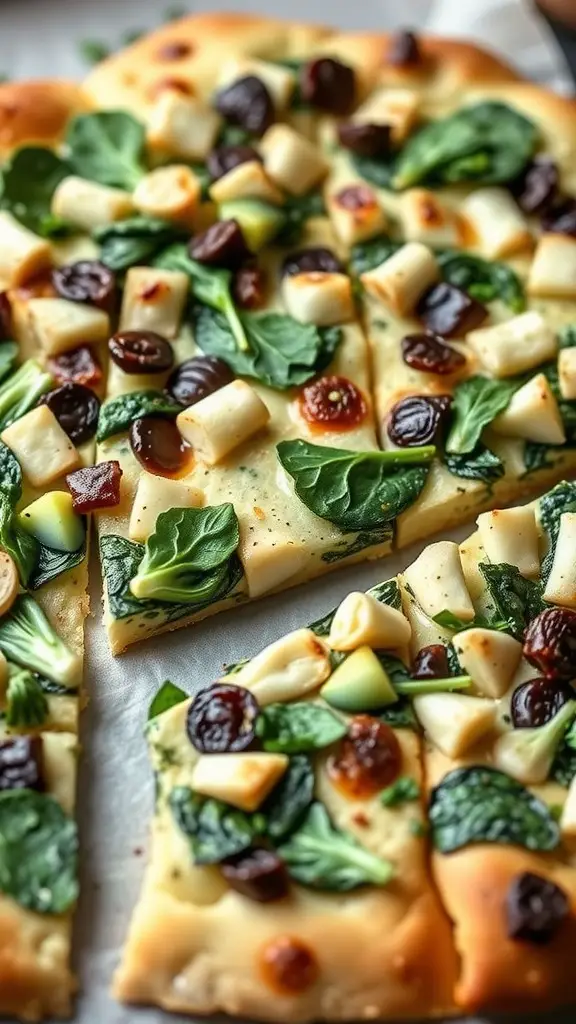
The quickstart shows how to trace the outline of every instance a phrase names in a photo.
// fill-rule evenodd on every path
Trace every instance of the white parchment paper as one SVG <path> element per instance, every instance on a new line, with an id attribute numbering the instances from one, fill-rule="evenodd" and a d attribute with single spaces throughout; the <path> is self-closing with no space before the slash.
<path id="1" fill-rule="evenodd" d="M 146 855 L 147 829 L 152 809 L 152 783 L 142 733 L 147 706 L 158 685 L 167 678 L 189 690 L 218 676 L 223 663 L 249 656 L 290 629 L 317 618 L 352 589 L 363 589 L 397 572 L 419 552 L 419 548 L 389 560 L 339 572 L 314 583 L 148 643 L 116 660 L 109 655 L 101 625 L 99 569 L 95 558 L 92 567 L 92 613 L 88 623 L 87 652 L 90 704 L 83 718 L 83 754 L 79 806 L 82 835 L 83 892 L 77 923 L 77 962 L 82 992 L 75 1019 L 81 1024 L 166 1024 L 177 1019 L 159 1012 L 118 1007 L 108 996 L 108 989 L 140 885 Z M 184 3 L 189 10 L 226 8 L 331 22 L 347 27 L 383 29 L 402 26 L 475 39 L 494 48 L 515 62 L 524 73 L 566 91 L 570 82 L 561 58 L 545 25 L 534 16 L 531 5 L 520 0 L 368 0 L 350 5 L 342 0 L 291 0 L 288 8 L 278 0 Z M 170 0 L 6 0 L 0 3 L 0 72 L 12 77 L 65 76 L 81 77 L 86 69 L 78 53 L 78 41 L 91 37 L 117 47 L 124 31 L 157 26 L 162 20 Z M 537 1024 L 575 1024 L 574 1012 L 559 1017 L 545 1016 Z M 467 535 L 464 527 L 453 539 Z"/>

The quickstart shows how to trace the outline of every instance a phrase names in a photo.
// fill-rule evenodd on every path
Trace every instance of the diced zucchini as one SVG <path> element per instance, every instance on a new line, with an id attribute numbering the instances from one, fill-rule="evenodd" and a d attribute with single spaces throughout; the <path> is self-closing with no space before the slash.
<path id="1" fill-rule="evenodd" d="M 21 527 L 36 538 L 41 544 L 54 550 L 72 553 L 77 551 L 82 547 L 85 537 L 85 528 L 82 518 L 73 511 L 73 501 L 70 493 L 62 491 L 53 491 L 41 496 L 20 512 L 18 516 Z"/>

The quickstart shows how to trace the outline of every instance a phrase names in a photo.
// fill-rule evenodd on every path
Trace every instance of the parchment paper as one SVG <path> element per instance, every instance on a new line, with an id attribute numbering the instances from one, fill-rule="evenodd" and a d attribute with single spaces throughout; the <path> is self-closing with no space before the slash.
<path id="1" fill-rule="evenodd" d="M 117 1007 L 108 996 L 108 988 L 138 892 L 145 862 L 148 824 L 152 810 L 152 784 L 142 732 L 147 706 L 158 685 L 167 678 L 189 690 L 216 677 L 224 663 L 248 656 L 292 628 L 308 623 L 334 605 L 351 589 L 363 589 L 397 572 L 418 554 L 421 546 L 392 559 L 340 572 L 311 584 L 148 643 L 114 661 L 108 652 L 101 624 L 99 568 L 94 557 L 92 567 L 92 612 L 87 629 L 87 652 L 90 704 L 83 717 L 83 754 L 79 802 L 82 842 L 82 897 L 77 922 L 77 962 L 82 992 L 75 1019 L 81 1024 L 168 1024 L 179 1019 L 159 1012 Z M 472 38 L 493 46 L 518 64 L 526 74 L 566 91 L 569 79 L 546 27 L 533 16 L 531 6 L 516 0 L 374 0 L 349 5 L 340 0 L 291 0 L 289 9 L 279 1 L 255 0 L 249 4 L 222 1 L 183 5 L 191 9 L 243 9 L 338 23 L 345 27 L 385 29 L 399 25 Z M 154 3 L 137 0 L 16 0 L 0 4 L 0 72 L 12 77 L 65 76 L 81 77 L 86 68 L 78 54 L 77 41 L 94 37 L 117 47 L 125 30 L 152 28 L 163 20 L 169 0 Z M 537 1024 L 574 1024 L 575 1012 L 556 1018 L 546 1015 Z M 458 540 L 470 530 L 464 529 L 450 536 Z"/>

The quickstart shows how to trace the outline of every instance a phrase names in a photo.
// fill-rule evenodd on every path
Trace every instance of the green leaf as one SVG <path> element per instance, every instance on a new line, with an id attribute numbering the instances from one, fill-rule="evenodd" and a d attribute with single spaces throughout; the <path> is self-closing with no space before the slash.
<path id="1" fill-rule="evenodd" d="M 187 232 L 176 225 L 154 217 L 136 216 L 125 220 L 106 225 L 95 230 L 94 237 L 101 247 L 100 254 L 101 261 L 114 271 L 123 271 L 133 266 L 140 266 L 149 264 L 168 246 L 187 236 Z"/>
<path id="2" fill-rule="evenodd" d="M 86 543 L 84 542 L 81 548 L 75 552 L 65 552 L 52 549 L 40 544 L 35 566 L 28 581 L 28 589 L 36 590 L 63 574 L 80 565 L 86 557 Z"/>
<path id="3" fill-rule="evenodd" d="M 447 453 L 445 457 L 445 464 L 450 473 L 461 478 L 479 480 L 490 484 L 504 475 L 505 469 L 501 459 L 479 441 L 471 452 L 464 454 L 453 454 Z"/>
<path id="4" fill-rule="evenodd" d="M 560 839 L 558 826 L 547 806 L 524 786 L 498 770 L 482 766 L 471 766 L 450 771 L 431 793 L 429 815 L 434 847 L 444 853 L 449 853 L 472 844 L 484 842 L 519 846 L 532 851 L 550 851 L 558 846 Z"/>
<path id="5" fill-rule="evenodd" d="M 560 745 L 557 751 L 551 768 L 550 777 L 559 784 L 567 788 L 570 786 L 576 774 L 576 747 L 574 741 L 575 734 L 574 723 L 568 726 L 563 742 Z"/>
<path id="6" fill-rule="evenodd" d="M 382 544 L 393 539 L 393 529 L 389 525 L 381 529 L 360 532 L 351 542 L 344 540 L 337 545 L 335 549 L 322 554 L 321 559 L 324 563 L 332 564 L 336 562 L 352 556 L 367 548 Z"/>
<path id="7" fill-rule="evenodd" d="M 397 578 L 394 577 L 374 586 L 366 592 L 381 603 L 388 605 L 399 611 L 402 606 L 402 597 Z"/>
<path id="8" fill-rule="evenodd" d="M 110 534 L 100 537 L 100 556 L 109 609 L 113 618 L 120 619 L 141 615 L 148 620 L 156 618 L 166 622 L 171 622 L 190 614 L 190 604 L 177 605 L 156 601 L 142 601 L 135 598 L 130 591 L 130 583 L 136 575 L 144 554 L 144 546 L 117 535 Z M 242 571 L 238 570 L 238 575 L 230 574 L 228 582 L 229 590 L 233 589 Z"/>
<path id="9" fill-rule="evenodd" d="M 548 579 L 552 566 L 556 544 L 560 528 L 560 522 L 563 512 L 576 512 L 576 482 L 563 481 L 555 486 L 552 490 L 543 495 L 539 500 L 539 520 L 548 542 L 548 549 L 541 566 L 541 579 L 544 587 Z"/>
<path id="10" fill-rule="evenodd" d="M 350 262 L 350 267 L 353 273 L 358 276 L 375 268 L 385 261 L 402 247 L 402 242 L 393 241 L 385 235 L 364 242 L 355 244 L 351 249 Z"/>
<path id="11" fill-rule="evenodd" d="M 20 498 L 22 493 L 22 473 L 20 465 L 10 449 L 0 439 L 0 479 L 2 482 L 2 493 L 14 508 Z"/>
<path id="12" fill-rule="evenodd" d="M 394 187 L 393 182 L 395 171 L 395 160 L 392 156 L 378 157 L 370 157 L 352 153 L 350 157 L 354 170 L 362 177 L 369 182 L 378 188 L 390 190 Z"/>
<path id="13" fill-rule="evenodd" d="M 168 803 L 178 826 L 189 839 L 194 862 L 199 865 L 206 864 L 215 864 L 248 848 L 258 833 L 252 816 L 214 799 L 206 799 L 194 793 L 188 786 L 177 786 L 170 792 Z"/>
<path id="14" fill-rule="evenodd" d="M 146 416 L 176 417 L 182 410 L 182 406 L 166 395 L 156 390 L 144 390 L 125 393 L 109 400 L 102 405 L 100 410 L 96 440 L 101 442 L 116 434 L 127 431 L 136 419 Z"/>
<path id="15" fill-rule="evenodd" d="M 0 432 L 31 410 L 37 403 L 39 398 L 55 385 L 52 376 L 42 368 L 38 361 L 29 359 L 19 367 L 0 384 Z"/>
<path id="16" fill-rule="evenodd" d="M 0 618 L 0 651 L 5 655 L 6 659 L 24 667 L 68 688 L 76 688 L 79 684 L 80 663 L 78 658 L 64 643 L 46 616 L 39 604 L 29 595 L 21 593 L 9 613 Z"/>
<path id="17" fill-rule="evenodd" d="M 272 792 L 262 806 L 260 810 L 265 820 L 264 832 L 275 842 L 282 840 L 298 826 L 313 800 L 315 783 L 314 769 L 308 757 L 301 754 L 296 754 L 290 758 L 286 771 Z"/>
<path id="18" fill-rule="evenodd" d="M 66 815 L 57 801 L 50 796 L 25 789 L 0 792 L 0 890 L 26 909 L 41 914 L 63 914 L 75 904 L 78 894 L 77 869 L 78 839 L 75 822 Z"/>
<path id="19" fill-rule="evenodd" d="M 21 527 L 15 514 L 13 504 L 4 493 L 0 492 L 0 546 L 13 560 L 17 568 L 22 585 L 27 586 L 29 580 L 33 573 L 39 557 L 40 546 L 37 540 Z"/>
<path id="20" fill-rule="evenodd" d="M 401 698 L 400 700 L 380 711 L 378 717 L 393 728 L 397 729 L 404 728 L 408 728 L 418 732 L 420 729 L 419 723 L 414 712 L 412 702 L 407 698 Z"/>
<path id="21" fill-rule="evenodd" d="M 558 333 L 558 345 L 560 350 L 576 346 L 576 324 L 568 324 L 561 328 Z"/>
<path id="22" fill-rule="evenodd" d="M 472 621 L 461 618 L 453 613 L 449 609 L 445 609 L 432 617 L 433 621 L 445 629 L 449 629 L 455 632 L 459 632 L 472 628 L 485 628 L 501 631 L 505 631 L 509 628 L 507 621 L 503 619 L 499 619 L 494 616 L 488 616 L 476 615 Z"/>
<path id="23" fill-rule="evenodd" d="M 302 884 L 321 890 L 344 892 L 369 884 L 383 886 L 389 882 L 393 874 L 392 865 L 362 847 L 352 835 L 337 829 L 332 823 L 324 806 L 317 802 L 312 805 L 300 827 L 287 842 L 279 847 L 278 852 L 285 862 L 291 877 Z"/>
<path id="24" fill-rule="evenodd" d="M 543 600 L 543 586 L 541 582 L 526 579 L 515 566 L 504 563 L 495 564 L 489 563 L 479 563 L 479 569 L 486 582 L 489 593 L 497 613 L 507 624 L 508 629 L 516 639 L 521 640 L 527 625 L 547 606 Z"/>
<path id="25" fill-rule="evenodd" d="M 28 229 L 42 236 L 48 236 L 61 233 L 65 226 L 63 222 L 53 217 L 51 210 L 51 199 L 59 183 L 72 172 L 70 166 L 50 149 L 32 146 L 19 149 L 2 169 L 0 205 L 3 209 L 7 210 Z"/>
<path id="26" fill-rule="evenodd" d="M 396 781 L 381 792 L 380 797 L 380 802 L 387 807 L 395 807 L 405 803 L 418 800 L 420 793 L 420 788 L 416 780 L 408 776 L 400 776 Z"/>
<path id="27" fill-rule="evenodd" d="M 101 40 L 91 39 L 85 39 L 79 41 L 78 48 L 82 58 L 88 65 L 95 65 L 106 59 L 112 52 L 109 46 Z"/>
<path id="28" fill-rule="evenodd" d="M 74 172 L 84 178 L 105 185 L 133 191 L 146 169 L 144 165 L 145 130 L 143 125 L 127 112 L 106 110 L 77 116 L 71 123 L 67 135 L 68 158 Z"/>
<path id="29" fill-rule="evenodd" d="M 373 529 L 394 521 L 398 515 L 414 502 L 424 487 L 429 469 L 428 465 L 437 450 L 432 446 L 400 450 L 360 452 L 314 444 L 301 439 L 279 442 L 276 449 L 280 463 L 293 480 L 296 494 L 311 511 L 347 531 L 353 531 Z"/>
<path id="30" fill-rule="evenodd" d="M 16 364 L 19 352 L 19 348 L 18 343 L 11 341 L 0 342 L 0 381 L 2 381 L 12 370 Z"/>
<path id="31" fill-rule="evenodd" d="M 531 473 L 544 469 L 548 469 L 555 465 L 560 450 L 558 446 L 552 446 L 536 442 L 526 441 L 524 445 L 523 458 L 525 470 L 522 476 L 524 477 Z"/>
<path id="32" fill-rule="evenodd" d="M 515 272 L 506 264 L 495 261 L 489 261 L 478 256 L 456 250 L 447 249 L 437 253 L 436 258 L 441 269 L 444 280 L 464 291 L 480 302 L 486 303 L 499 299 L 515 313 L 520 313 L 527 307 L 523 284 Z"/>
<path id="33" fill-rule="evenodd" d="M 320 704 L 306 701 L 287 704 L 275 703 L 262 708 L 256 722 L 256 735 L 261 739 L 264 750 L 289 754 L 300 753 L 324 748 L 336 742 L 346 734 L 348 726 L 329 709 Z"/>
<path id="34" fill-rule="evenodd" d="M 286 218 L 284 225 L 275 239 L 275 245 L 286 246 L 297 245 L 300 241 L 307 222 L 311 217 L 326 217 L 326 211 L 323 194 L 319 191 L 315 191 L 302 196 L 288 196 L 282 210 Z"/>
<path id="35" fill-rule="evenodd" d="M 148 720 L 149 722 L 177 705 L 188 699 L 188 694 L 167 679 L 162 685 L 154 697 L 150 705 L 148 713 Z"/>
<path id="36" fill-rule="evenodd" d="M 452 675 L 445 678 L 416 679 L 410 678 L 395 683 L 395 688 L 400 695 L 413 698 L 413 697 L 424 694 L 447 692 L 447 693 L 469 689 L 472 685 L 473 679 L 467 675 L 454 676 Z"/>
<path id="37" fill-rule="evenodd" d="M 497 380 L 477 375 L 461 382 L 455 389 L 451 408 L 452 424 L 446 443 L 446 451 L 451 454 L 465 454 L 474 452 L 480 440 L 483 431 L 508 405 L 512 396 L 519 386 L 517 381 Z"/>
<path id="38" fill-rule="evenodd" d="M 6 712 L 6 723 L 10 728 L 19 729 L 24 728 L 28 729 L 42 726 L 48 715 L 48 703 L 41 684 L 33 673 L 27 669 L 14 665 L 9 665 L 9 681 L 6 696 L 7 703 Z"/>

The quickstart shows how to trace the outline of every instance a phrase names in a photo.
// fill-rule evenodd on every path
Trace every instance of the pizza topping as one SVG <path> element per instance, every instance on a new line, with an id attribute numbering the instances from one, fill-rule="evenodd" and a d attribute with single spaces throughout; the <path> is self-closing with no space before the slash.
<path id="1" fill-rule="evenodd" d="M 203 161 L 214 146 L 221 124 L 221 120 L 217 113 L 205 104 L 204 100 L 178 94 L 175 90 L 164 88 L 157 97 L 150 111 L 146 136 L 147 145 L 154 157 L 158 157 L 164 161 L 175 157 L 192 161 Z"/>
<path id="2" fill-rule="evenodd" d="M 267 647 L 240 669 L 235 675 L 236 683 L 247 687 L 255 696 L 262 707 L 280 701 L 291 701 L 301 698 L 306 694 L 319 688 L 330 674 L 331 670 L 329 650 L 326 644 L 309 629 L 299 629 L 290 633 Z"/>
<path id="3" fill-rule="evenodd" d="M 574 698 L 574 693 L 568 683 L 548 678 L 539 678 L 530 680 L 516 688 L 512 697 L 511 710 L 512 722 L 515 728 L 529 728 L 542 726 L 551 720 L 566 703 Z"/>
<path id="4" fill-rule="evenodd" d="M 432 294 L 435 290 L 430 288 L 440 277 L 440 269 L 434 255 L 428 247 L 418 242 L 411 242 L 402 246 L 375 267 L 361 274 L 361 281 L 366 291 L 385 306 L 390 308 L 400 316 L 411 314 L 422 295 Z M 428 324 L 429 328 L 437 333 L 433 325 Z"/>
<path id="5" fill-rule="evenodd" d="M 76 689 L 80 682 L 82 666 L 80 657 L 65 645 L 38 603 L 29 594 L 21 594 L 8 614 L 0 620 L 0 649 L 6 659 L 43 676 L 69 689 Z"/>
<path id="6" fill-rule="evenodd" d="M 133 453 L 143 467 L 150 472 L 162 476 L 180 475 L 190 464 L 192 455 L 190 447 L 181 435 L 175 423 L 171 420 L 155 416 L 144 416 L 133 421 L 130 427 L 130 442 Z"/>
<path id="7" fill-rule="evenodd" d="M 290 763 L 287 755 L 265 752 L 228 752 L 224 754 L 213 753 L 200 756 L 193 767 L 191 778 L 191 787 L 196 793 L 220 800 L 244 811 L 251 812 L 256 811 L 273 791 L 288 768 Z"/>
<path id="8" fill-rule="evenodd" d="M 234 381 L 179 413 L 177 420 L 178 430 L 194 449 L 199 459 L 209 465 L 214 465 L 222 461 L 231 452 L 265 427 L 271 418 L 267 407 L 253 387 L 243 380 Z"/>
<path id="9" fill-rule="evenodd" d="M 568 198 L 544 213 L 542 220 L 542 226 L 544 231 L 553 234 L 564 234 L 572 237 L 576 237 L 576 201 L 572 198 Z"/>
<path id="10" fill-rule="evenodd" d="M 330 167 L 320 148 L 306 137 L 287 124 L 275 124 L 269 128 L 261 142 L 260 148 L 266 171 L 273 182 L 292 196 L 305 196 L 325 178 Z"/>
<path id="11" fill-rule="evenodd" d="M 415 679 L 444 679 L 450 676 L 450 672 L 446 647 L 441 644 L 433 644 L 422 648 L 418 651 L 415 657 L 412 669 L 412 677 Z"/>
<path id="12" fill-rule="evenodd" d="M 275 115 L 274 106 L 270 93 L 260 78 L 253 75 L 249 75 L 237 80 L 220 91 L 215 98 L 215 106 L 218 111 L 226 120 L 230 124 L 239 126 L 251 134 L 261 136 L 272 123 Z"/>
<path id="13" fill-rule="evenodd" d="M 373 190 L 365 185 L 350 185 L 340 190 L 335 197 L 335 202 L 341 207 L 346 210 L 357 211 L 373 206 L 375 200 Z"/>
<path id="14" fill-rule="evenodd" d="M 89 303 L 110 312 L 116 293 L 116 281 L 114 273 L 101 262 L 94 260 L 83 260 L 57 268 L 52 271 L 52 282 L 57 293 L 62 298 L 77 302 Z"/>
<path id="15" fill-rule="evenodd" d="M 552 940 L 570 915 L 570 901 L 565 891 L 551 880 L 530 872 L 524 872 L 513 878 L 506 895 L 506 912 L 509 938 L 538 945 L 546 945 Z"/>
<path id="16" fill-rule="evenodd" d="M 243 687 L 224 683 L 215 683 L 199 693 L 191 704 L 187 718 L 187 733 L 190 741 L 196 749 L 205 754 L 239 752 L 247 749 L 253 744 L 255 737 L 255 722 L 259 712 L 258 702 L 250 692 Z"/>
<path id="17" fill-rule="evenodd" d="M 77 552 L 83 548 L 86 534 L 85 525 L 81 517 L 75 512 L 71 495 L 68 491 L 54 490 L 41 495 L 18 513 L 18 522 L 25 531 L 45 547 L 57 551 L 69 553 Z"/>
<path id="18" fill-rule="evenodd" d="M 361 123 L 351 120 L 341 123 L 338 127 L 338 138 L 341 146 L 363 156 L 374 158 L 387 156 L 391 150 L 390 126 L 385 124 Z"/>
<path id="19" fill-rule="evenodd" d="M 521 209 L 527 214 L 541 214 L 549 211 L 556 199 L 559 185 L 559 175 L 557 165 L 550 157 L 540 153 L 528 164 L 520 178 L 512 186 L 512 191 Z"/>
<path id="20" fill-rule="evenodd" d="M 85 467 L 67 475 L 66 482 L 73 499 L 73 510 L 79 514 L 87 514 L 97 510 L 116 507 L 120 502 L 120 490 L 122 470 L 118 461 L 110 460 L 91 467 Z"/>
<path id="21" fill-rule="evenodd" d="M 257 720 L 255 732 L 265 751 L 287 754 L 305 753 L 332 745 L 347 733 L 347 725 L 330 710 L 319 703 L 312 701 L 270 704 L 261 709 Z"/>
<path id="22" fill-rule="evenodd" d="M 300 84 L 302 99 L 311 105 L 333 114 L 347 114 L 354 103 L 356 95 L 356 77 L 353 68 L 334 59 L 327 57 L 321 57 L 310 61 L 302 66 Z"/>
<path id="23" fill-rule="evenodd" d="M 251 201 L 246 204 L 248 208 L 262 204 L 272 205 L 276 207 L 282 206 L 285 201 L 284 193 L 277 186 L 268 175 L 262 164 L 258 159 L 241 163 L 210 185 L 209 190 L 210 199 L 218 205 L 218 212 L 221 220 L 235 215 L 229 211 L 228 204 L 243 201 Z"/>
<path id="24" fill-rule="evenodd" d="M 112 436 L 129 430 L 132 423 L 137 419 L 148 416 L 175 417 L 182 407 L 169 396 L 157 390 L 147 389 L 127 392 L 105 402 L 101 407 L 96 438 L 99 443 Z"/>
<path id="25" fill-rule="evenodd" d="M 235 272 L 232 283 L 232 295 L 235 303 L 243 309 L 256 309 L 262 306 L 265 300 L 265 289 L 266 279 L 264 271 L 255 265 L 251 267 L 241 267 Z"/>
<path id="26" fill-rule="evenodd" d="M 262 903 L 267 903 L 284 898 L 289 892 L 289 878 L 282 860 L 273 850 L 262 847 L 251 847 L 223 862 L 221 866 L 222 873 L 231 888 L 252 900 Z"/>
<path id="27" fill-rule="evenodd" d="M 489 560 L 495 566 L 501 563 L 505 563 L 516 568 L 522 576 L 531 579 L 538 576 L 540 568 L 539 539 L 534 510 L 529 505 L 506 509 L 499 509 L 479 514 L 476 520 L 482 545 Z"/>
<path id="28" fill-rule="evenodd" d="M 58 388 L 47 393 L 41 400 L 54 414 L 58 422 L 70 439 L 77 445 L 83 444 L 94 437 L 97 429 L 100 407 L 100 401 L 93 391 L 81 384 L 75 383 L 65 383 Z"/>
<path id="29" fill-rule="evenodd" d="M 11 450 L 16 457 L 24 474 L 33 486 L 40 487 L 50 484 L 60 476 L 77 468 L 80 463 L 80 455 L 68 436 L 60 425 L 53 412 L 47 405 L 39 405 L 10 425 L 2 434 L 2 440 Z"/>
<path id="30" fill-rule="evenodd" d="M 309 247 L 295 251 L 285 258 L 282 265 L 282 276 L 309 273 L 344 273 L 344 267 L 331 248 L 320 246 Z"/>
<path id="31" fill-rule="evenodd" d="M 522 654 L 522 646 L 517 639 L 500 630 L 480 627 L 474 627 L 461 631 L 454 639 L 454 645 L 459 662 L 462 667 L 474 681 L 475 686 L 482 694 L 495 699 L 503 697 L 508 690 L 518 668 Z M 498 612 L 508 596 L 513 606 L 520 605 L 521 597 L 512 587 L 507 591 L 507 580 L 496 577 L 496 586 L 500 599 L 496 607 Z M 525 626 L 522 614 L 521 630 Z"/>
<path id="32" fill-rule="evenodd" d="M 332 706 L 342 711 L 353 713 L 375 710 L 396 703 L 398 696 L 385 669 L 370 646 L 360 646 L 337 666 L 320 691 L 322 697 Z"/>
<path id="33" fill-rule="evenodd" d="M 217 356 L 203 355 L 194 357 L 178 365 L 174 370 L 168 380 L 166 390 L 171 397 L 185 407 L 190 406 L 235 380 L 234 375 L 227 364 Z"/>
<path id="34" fill-rule="evenodd" d="M 299 400 L 301 414 L 308 423 L 321 429 L 342 431 L 356 428 L 367 416 L 367 404 L 361 392 L 352 381 L 342 377 L 331 375 L 317 380 L 304 388 Z"/>
<path id="35" fill-rule="evenodd" d="M 46 356 L 54 356 L 83 344 L 97 344 L 107 339 L 110 333 L 110 320 L 106 312 L 91 305 L 71 301 L 60 298 L 47 297 L 30 299 L 27 308 L 29 327 L 35 340 Z"/>
<path id="36" fill-rule="evenodd" d="M 10 300 L 7 291 L 0 291 L 0 343 L 13 338 L 12 309 Z"/>
<path id="37" fill-rule="evenodd" d="M 496 706 L 494 702 L 485 698 L 447 692 L 434 692 L 416 696 L 414 700 L 414 711 L 432 743 L 447 757 L 456 758 L 463 756 L 483 738 L 494 729 L 496 722 Z"/>
<path id="38" fill-rule="evenodd" d="M 282 995 L 289 996 L 303 992 L 310 988 L 316 981 L 319 975 L 319 965 L 313 952 L 305 943 L 298 939 L 287 936 L 271 941 L 263 950 L 261 968 L 264 979 L 267 984 Z"/>
<path id="39" fill-rule="evenodd" d="M 75 349 L 50 357 L 47 361 L 48 370 L 58 383 L 73 382 L 94 389 L 100 386 L 102 379 L 102 372 L 101 367 L 92 349 L 87 346 L 81 346 Z"/>
<path id="40" fill-rule="evenodd" d="M 140 331 L 119 331 L 109 339 L 108 346 L 111 358 L 126 374 L 153 374 L 166 372 L 172 368 L 174 361 L 174 355 L 171 345 L 165 338 L 153 331 L 138 330 Z"/>
<path id="41" fill-rule="evenodd" d="M 576 677 L 576 611 L 563 608 L 550 608 L 544 610 L 534 618 L 527 628 L 524 637 L 523 653 L 530 663 L 539 668 L 547 679 L 569 681 Z"/>
<path id="42" fill-rule="evenodd" d="M 0 792 L 7 790 L 18 789 L 42 790 L 44 786 L 43 759 L 43 742 L 40 736 L 15 736 L 0 740 Z"/>
<path id="43" fill-rule="evenodd" d="M 370 594 L 357 591 L 347 595 L 335 611 L 330 628 L 328 642 L 332 650 L 351 651 L 365 644 L 376 650 L 396 650 L 404 647 L 409 643 L 411 635 L 410 623 L 400 608 L 393 607 Z"/>
<path id="44" fill-rule="evenodd" d="M 462 567 L 459 545 L 454 542 L 448 541 L 440 541 L 427 546 L 418 557 L 404 572 L 404 579 L 411 589 L 415 598 L 427 615 L 432 618 L 440 614 L 444 611 L 448 611 L 465 622 L 472 622 L 475 616 L 475 610 L 467 586 Z"/>
<path id="45" fill-rule="evenodd" d="M 402 752 L 395 734 L 390 726 L 369 715 L 357 715 L 350 722 L 347 737 L 343 739 L 337 752 L 330 757 L 327 763 L 327 771 L 332 782 L 347 796 L 352 799 L 361 799 L 369 797 L 394 782 L 400 772 L 402 764 Z"/>
<path id="46" fill-rule="evenodd" d="M 411 31 L 406 30 L 398 32 L 392 37 L 387 55 L 387 62 L 398 67 L 410 67 L 420 64 L 422 60 L 422 56 L 417 36 Z"/>
<path id="47" fill-rule="evenodd" d="M 570 700 L 561 706 L 559 711 L 547 723 L 535 727 L 515 729 L 504 733 L 496 741 L 493 748 L 493 759 L 496 766 L 508 775 L 527 785 L 544 783 L 549 777 L 557 752 L 564 740 L 567 728 L 574 719 L 576 712 L 576 700 Z"/>
<path id="48" fill-rule="evenodd" d="M 50 243 L 45 239 L 39 237 L 20 224 L 8 211 L 2 210 L 0 214 L 0 231 L 2 239 L 2 248 L 0 254 L 0 278 L 11 287 L 18 287 L 25 284 L 37 275 L 51 267 L 52 255 Z"/>
<path id="49" fill-rule="evenodd" d="M 10 609 L 16 600 L 20 587 L 20 581 L 17 567 L 14 560 L 8 552 L 0 550 L 0 616 L 6 614 Z"/>
<path id="50" fill-rule="evenodd" d="M 218 221 L 204 232 L 194 237 L 189 244 L 189 253 L 192 258 L 205 265 L 231 268 L 236 267 L 249 257 L 250 253 L 248 249 L 244 235 L 240 226 L 235 219 Z"/>
<path id="51" fill-rule="evenodd" d="M 531 251 L 533 239 L 527 222 L 507 189 L 498 187 L 490 187 L 474 190 L 464 199 L 459 210 L 465 233 L 486 258 L 491 259 L 510 257 L 518 253 Z"/>
<path id="52" fill-rule="evenodd" d="M 450 408 L 451 400 L 451 395 L 410 395 L 396 403 L 391 409 L 387 423 L 387 432 L 392 443 L 402 448 L 419 446 L 433 443 Z"/>
<path id="53" fill-rule="evenodd" d="M 212 182 L 216 181 L 233 169 L 243 163 L 254 161 L 261 161 L 262 158 L 257 150 L 253 147 L 247 144 L 239 144 L 237 145 L 226 145 L 220 146 L 213 150 L 209 155 L 206 162 L 208 171 Z"/>
<path id="54" fill-rule="evenodd" d="M 129 525 L 129 536 L 131 540 L 144 544 L 150 535 L 155 531 L 158 518 L 161 513 L 178 508 L 201 507 L 204 503 L 204 493 L 196 487 L 192 486 L 181 480 L 160 477 L 144 472 L 139 479 L 131 511 Z"/>
<path id="55" fill-rule="evenodd" d="M 488 311 L 485 306 L 460 289 L 446 282 L 442 282 L 433 286 L 423 295 L 418 304 L 416 312 L 429 331 L 444 338 L 461 337 L 479 326 L 488 316 Z"/>
<path id="56" fill-rule="evenodd" d="M 466 357 L 457 350 L 448 345 L 439 337 L 431 332 L 407 335 L 401 341 L 403 361 L 409 366 L 419 371 L 444 375 L 449 375 L 461 369 L 466 363 Z"/>

